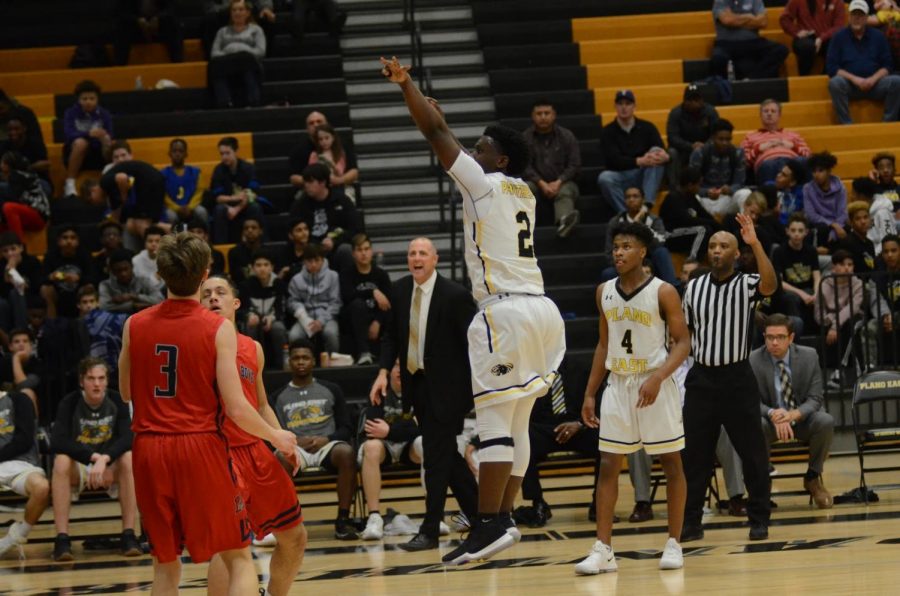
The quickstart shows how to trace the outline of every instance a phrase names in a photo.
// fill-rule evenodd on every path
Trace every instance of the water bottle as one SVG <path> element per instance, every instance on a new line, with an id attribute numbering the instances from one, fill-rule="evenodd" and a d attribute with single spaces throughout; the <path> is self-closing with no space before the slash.
<path id="1" fill-rule="evenodd" d="M 144 88 L 141 75 L 137 75 L 135 79 L 135 90 L 143 90 Z"/>
<path id="2" fill-rule="evenodd" d="M 731 83 L 735 83 L 736 78 L 733 60 L 729 60 L 727 64 L 727 80 Z"/>

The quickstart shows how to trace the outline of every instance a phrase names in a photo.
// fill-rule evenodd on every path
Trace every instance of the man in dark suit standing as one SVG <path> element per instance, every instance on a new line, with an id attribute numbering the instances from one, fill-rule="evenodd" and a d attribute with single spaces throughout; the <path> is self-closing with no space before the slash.
<path id="1" fill-rule="evenodd" d="M 765 346 L 754 350 L 750 356 L 750 363 L 760 389 L 762 426 L 768 446 L 779 440 L 784 441 L 796 438 L 809 444 L 810 453 L 809 466 L 804 479 L 803 488 L 810 493 L 818 508 L 831 508 L 834 501 L 821 480 L 824 463 L 828 456 L 833 437 L 834 423 L 833 417 L 823 410 L 824 402 L 822 380 L 818 354 L 813 348 L 793 344 L 794 335 L 792 320 L 781 314 L 773 314 L 767 320 L 765 326 Z"/>
<path id="2" fill-rule="evenodd" d="M 474 476 L 457 449 L 456 436 L 462 430 L 464 417 L 473 408 L 473 399 L 467 339 L 468 327 L 477 310 L 471 294 L 461 286 L 437 274 L 438 254 L 428 238 L 416 238 L 410 242 L 407 258 L 411 275 L 393 284 L 391 318 L 383 331 L 379 374 L 372 386 L 369 400 L 377 405 L 386 394 L 389 371 L 398 356 L 401 366 L 401 381 L 404 403 L 411 403 L 422 433 L 426 492 L 426 514 L 418 534 L 400 547 L 408 552 L 437 548 L 440 523 L 443 517 L 448 485 L 452 489 L 461 509 L 471 521 L 477 513 L 478 488 Z"/>

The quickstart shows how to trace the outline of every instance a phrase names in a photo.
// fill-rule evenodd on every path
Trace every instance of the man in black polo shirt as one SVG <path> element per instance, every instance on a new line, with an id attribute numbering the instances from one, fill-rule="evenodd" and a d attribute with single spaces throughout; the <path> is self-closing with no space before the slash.
<path id="1" fill-rule="evenodd" d="M 617 214 L 625 210 L 624 193 L 626 188 L 635 186 L 643 189 L 646 201 L 652 205 L 655 200 L 669 157 L 658 129 L 650 122 L 634 117 L 635 97 L 631 90 L 620 90 L 615 97 L 616 119 L 604 127 L 601 134 L 601 140 L 605 169 L 598 177 L 598 184 L 605 199 Z"/>
<path id="2" fill-rule="evenodd" d="M 67 562 L 73 558 L 68 532 L 70 504 L 83 489 L 104 489 L 114 498 L 118 497 L 122 511 L 123 526 L 121 551 L 124 556 L 138 556 L 143 554 L 134 532 L 137 510 L 131 456 L 132 435 L 129 412 L 118 393 L 108 389 L 108 367 L 105 361 L 88 356 L 79 363 L 79 378 L 81 389 L 68 394 L 59 404 L 50 442 L 55 455 L 53 467 L 52 496 L 56 537 L 52 559 Z"/>

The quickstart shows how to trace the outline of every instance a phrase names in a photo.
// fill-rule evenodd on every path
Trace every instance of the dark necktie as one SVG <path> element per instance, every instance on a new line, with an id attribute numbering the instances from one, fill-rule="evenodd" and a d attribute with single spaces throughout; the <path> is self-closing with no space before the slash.
<path id="1" fill-rule="evenodd" d="M 796 404 L 794 400 L 790 376 L 783 360 L 779 360 L 778 362 L 781 386 L 781 394 L 782 402 L 788 410 L 796 409 Z"/>

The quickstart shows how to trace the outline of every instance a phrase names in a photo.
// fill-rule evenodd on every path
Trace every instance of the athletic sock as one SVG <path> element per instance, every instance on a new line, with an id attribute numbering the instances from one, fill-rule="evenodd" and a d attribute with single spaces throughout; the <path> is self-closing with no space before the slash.
<path id="1" fill-rule="evenodd" d="M 804 477 L 805 480 L 809 481 L 814 480 L 819 477 L 818 473 L 810 469 L 808 469 Z"/>
<path id="2" fill-rule="evenodd" d="M 338 513 L 338 519 L 349 519 L 349 516 L 350 512 L 349 508 L 343 509 L 339 508 Z"/>
<path id="3" fill-rule="evenodd" d="M 369 510 L 369 516 L 376 515 L 380 515 L 380 511 L 377 509 L 372 509 L 374 510 Z"/>
<path id="4" fill-rule="evenodd" d="M 499 519 L 499 513 L 487 513 L 479 512 L 477 515 L 478 521 L 481 523 L 489 523 L 495 521 Z"/>

